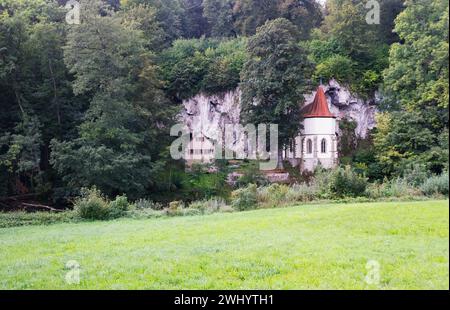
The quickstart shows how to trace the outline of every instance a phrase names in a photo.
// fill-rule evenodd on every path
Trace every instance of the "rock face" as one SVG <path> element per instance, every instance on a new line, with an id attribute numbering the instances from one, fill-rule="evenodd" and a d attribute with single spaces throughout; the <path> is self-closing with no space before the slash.
<path id="1" fill-rule="evenodd" d="M 217 141 L 219 136 L 217 135 L 221 135 L 226 124 L 240 124 L 240 99 L 241 93 L 239 89 L 226 92 L 221 94 L 209 96 L 201 93 L 192 98 L 183 101 L 184 108 L 180 116 L 180 122 L 183 123 L 192 133 L 200 134 L 210 140 Z"/>
<path id="2" fill-rule="evenodd" d="M 207 138 L 211 140 L 217 140 L 218 134 L 222 134 L 225 124 L 239 124 L 240 120 L 240 101 L 241 93 L 239 89 L 236 90 L 210 96 L 203 94 L 199 94 L 192 98 L 183 101 L 184 108 L 180 116 L 180 121 L 192 132 L 200 133 Z M 368 134 L 375 126 L 376 100 L 366 101 L 351 94 L 348 88 L 342 86 L 333 79 L 328 84 L 324 86 L 331 112 L 337 116 L 339 120 L 346 119 L 355 121 L 358 125 L 354 133 L 360 138 L 366 138 Z M 308 104 L 313 101 L 316 92 L 304 96 Z M 236 145 L 240 142 L 235 141 Z"/>

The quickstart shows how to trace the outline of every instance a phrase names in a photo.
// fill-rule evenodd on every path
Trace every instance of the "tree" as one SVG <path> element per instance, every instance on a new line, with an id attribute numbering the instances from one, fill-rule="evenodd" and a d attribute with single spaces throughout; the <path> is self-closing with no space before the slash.
<path id="1" fill-rule="evenodd" d="M 279 16 L 285 18 L 289 20 L 296 25 L 300 32 L 300 38 L 304 40 L 309 38 L 311 30 L 319 26 L 322 21 L 322 14 L 321 7 L 318 1 L 312 0 L 278 0 L 278 8 Z"/>
<path id="2" fill-rule="evenodd" d="M 267 21 L 275 19 L 278 17 L 277 10 L 277 1 L 269 0 L 262 0 L 258 1 L 250 0 L 236 0 L 234 5 L 235 23 L 236 28 L 239 29 L 240 34 L 247 36 L 255 34 L 258 27 L 264 25 Z"/>
<path id="3" fill-rule="evenodd" d="M 209 35 L 209 27 L 208 22 L 204 15 L 203 8 L 203 0 L 180 0 L 183 8 L 184 12 L 182 19 L 183 26 L 182 26 L 184 38 L 199 38 L 204 35 Z"/>
<path id="4" fill-rule="evenodd" d="M 449 53 L 448 32 L 448 18 L 449 6 L 447 1 L 441 0 L 434 0 L 430 2 L 425 2 L 417 0 L 407 0 L 406 8 L 399 16 L 396 22 L 395 30 L 403 41 L 393 44 L 390 51 L 389 67 L 385 72 L 385 90 L 392 96 L 401 102 L 402 107 L 413 108 L 440 107 L 442 113 L 445 113 L 449 100 L 449 70 L 448 57 Z"/>
<path id="5" fill-rule="evenodd" d="M 157 18 L 157 10 L 153 7 L 143 4 L 131 4 L 126 6 L 125 6 L 123 10 L 121 11 L 123 24 L 127 27 L 134 28 L 143 32 L 146 43 L 145 45 L 146 49 L 153 51 L 161 51 L 164 47 L 166 43 L 165 41 L 166 39 L 165 33 L 160 23 Z"/>
<path id="6" fill-rule="evenodd" d="M 382 80 L 382 71 L 388 66 L 388 55 L 389 45 L 398 40 L 397 36 L 392 34 L 391 26 L 395 18 L 402 8 L 402 0 L 380 0 L 380 25 L 372 25 L 367 23 L 366 18 L 368 11 L 364 1 L 348 0 L 328 0 L 326 4 L 326 13 L 322 26 L 312 34 L 313 39 L 309 46 L 312 59 L 320 70 L 316 74 L 317 78 L 324 72 L 327 78 L 329 73 L 333 73 L 333 77 L 346 84 L 355 92 L 364 97 L 373 97 L 374 92 L 378 90 Z M 337 68 L 344 59 L 348 65 L 352 62 L 351 74 L 342 74 Z M 345 65 L 346 70 L 350 67 Z M 338 70 L 328 70 L 334 68 Z"/>
<path id="7" fill-rule="evenodd" d="M 320 6 L 316 1 L 312 0 L 236 0 L 234 6 L 234 15 L 235 25 L 242 35 L 254 35 L 258 27 L 262 26 L 267 21 L 282 17 L 288 19 L 296 25 L 299 31 L 299 38 L 305 39 L 308 38 L 311 30 L 320 24 L 322 17 Z"/>
<path id="8" fill-rule="evenodd" d="M 165 38 L 163 47 L 169 47 L 172 42 L 177 39 L 183 37 L 183 14 L 185 13 L 182 5 L 181 4 L 180 0 L 127 0 L 126 6 L 130 5 L 131 6 L 135 4 L 143 4 L 155 8 L 156 12 L 156 18 L 163 30 L 164 30 Z"/>
<path id="9" fill-rule="evenodd" d="M 237 34 L 237 30 L 234 25 L 235 21 L 235 16 L 233 10 L 234 4 L 234 0 L 203 0 L 203 7 L 204 15 L 208 22 L 210 26 L 211 30 L 211 36 L 216 37 L 235 37 Z"/>
<path id="10" fill-rule="evenodd" d="M 79 138 L 71 141 L 60 142 L 52 141 L 52 163 L 71 188 L 76 189 L 95 185 L 105 193 L 112 196 L 125 193 L 131 197 L 142 195 L 150 184 L 154 173 L 162 165 L 155 156 L 163 146 L 161 142 L 157 140 L 161 130 L 168 130 L 162 116 L 166 112 L 164 99 L 155 79 L 155 68 L 151 60 L 151 56 L 145 48 L 146 43 L 142 32 L 135 29 L 124 26 L 120 17 L 99 1 L 84 1 L 82 5 L 83 23 L 70 29 L 65 50 L 65 63 L 75 77 L 73 84 L 75 94 L 87 94 L 91 96 L 89 108 L 79 129 Z"/>
<path id="11" fill-rule="evenodd" d="M 311 65 L 307 59 L 305 51 L 297 44 L 299 34 L 296 26 L 286 19 L 281 18 L 269 22 L 259 28 L 255 36 L 249 38 L 248 47 L 249 59 L 245 64 L 242 74 L 242 116 L 245 122 L 256 124 L 278 124 L 280 133 L 279 139 L 281 146 L 287 146 L 300 132 L 300 109 L 304 100 L 303 95 L 306 91 L 309 84 L 308 78 L 311 74 Z M 279 148 L 279 165 L 281 165 L 282 148 Z"/>
<path id="12" fill-rule="evenodd" d="M 449 6 L 447 1 L 437 0 L 426 2 L 415 0 L 405 1 L 406 9 L 397 17 L 395 30 L 402 41 L 393 44 L 390 51 L 389 66 L 384 73 L 384 89 L 390 100 L 397 103 L 389 106 L 387 112 L 379 118 L 379 130 L 375 137 L 375 142 L 378 149 L 380 161 L 388 166 L 388 172 L 399 170 L 408 163 L 417 162 L 425 164 L 430 171 L 439 173 L 448 166 L 448 160 L 445 156 L 448 151 L 448 144 L 442 142 L 448 134 L 449 67 L 448 62 L 449 49 L 448 36 L 448 26 Z"/>

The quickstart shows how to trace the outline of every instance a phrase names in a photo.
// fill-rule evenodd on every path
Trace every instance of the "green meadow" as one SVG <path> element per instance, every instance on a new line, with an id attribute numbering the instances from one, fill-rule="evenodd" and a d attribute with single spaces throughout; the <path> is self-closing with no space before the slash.
<path id="1" fill-rule="evenodd" d="M 449 289 L 449 201 L 422 201 L 413 202 L 307 205 L 281 209 L 269 209 L 238 213 L 143 220 L 124 219 L 110 222 L 94 222 L 21 227 L 0 229 L 0 289 L 381 289 Z M 79 271 L 79 283 L 66 282 L 66 275 Z M 68 266 L 68 261 L 77 261 L 79 269 Z M 372 265 L 368 261 L 379 263 L 379 270 Z"/>

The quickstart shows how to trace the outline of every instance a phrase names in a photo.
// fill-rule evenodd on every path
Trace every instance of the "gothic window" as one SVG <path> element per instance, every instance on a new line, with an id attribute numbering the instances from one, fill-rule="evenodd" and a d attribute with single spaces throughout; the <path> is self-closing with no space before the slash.
<path id="1" fill-rule="evenodd" d="M 322 139 L 321 144 L 321 152 L 322 154 L 327 153 L 327 143 L 326 139 Z"/>
<path id="2" fill-rule="evenodd" d="M 307 152 L 308 154 L 312 154 L 313 152 L 313 143 L 311 139 L 308 139 L 307 142 Z"/>

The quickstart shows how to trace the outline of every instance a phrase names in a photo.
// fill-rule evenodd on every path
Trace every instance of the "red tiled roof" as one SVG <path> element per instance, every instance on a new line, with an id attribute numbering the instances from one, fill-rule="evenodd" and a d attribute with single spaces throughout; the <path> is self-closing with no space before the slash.
<path id="1" fill-rule="evenodd" d="M 320 85 L 317 91 L 317 93 L 313 102 L 302 109 L 302 114 L 304 118 L 335 118 L 335 116 L 330 112 L 327 101 L 326 96 L 322 87 Z"/>

